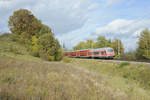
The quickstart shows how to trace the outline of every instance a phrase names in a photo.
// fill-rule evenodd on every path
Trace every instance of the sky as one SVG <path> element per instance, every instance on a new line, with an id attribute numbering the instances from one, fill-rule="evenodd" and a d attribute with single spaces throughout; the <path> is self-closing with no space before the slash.
<path id="1" fill-rule="evenodd" d="M 142 30 L 150 27 L 150 0 L 0 0 L 0 34 L 1 34 L 5 32 L 9 32 L 8 24 L 9 16 L 11 16 L 15 10 L 22 8 L 30 10 L 38 19 L 42 21 L 42 23 L 48 25 L 52 30 L 55 35 L 55 37 L 59 40 L 60 44 L 65 44 L 66 47 L 70 49 L 76 45 L 81 41 L 85 41 L 91 39 L 95 41 L 98 36 L 105 36 L 107 39 L 112 40 L 116 38 L 121 39 L 125 48 L 125 51 L 128 51 L 135 50 L 137 46 L 138 38 Z"/>

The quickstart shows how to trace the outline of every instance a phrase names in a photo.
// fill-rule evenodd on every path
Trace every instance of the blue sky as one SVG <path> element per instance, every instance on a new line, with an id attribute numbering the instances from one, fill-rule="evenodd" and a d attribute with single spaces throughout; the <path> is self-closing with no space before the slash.
<path id="1" fill-rule="evenodd" d="M 118 38 L 122 40 L 125 48 L 126 48 L 126 51 L 133 50 L 137 47 L 137 43 L 138 37 L 141 31 L 146 28 L 149 28 L 150 24 L 150 0 L 35 0 L 0 0 L 0 33 L 6 32 L 10 32 L 9 31 L 7 24 L 10 15 L 12 15 L 13 11 L 17 10 L 21 8 L 24 8 L 32 11 L 34 15 L 44 23 L 51 27 L 56 37 L 60 42 L 61 44 L 65 43 L 65 45 L 69 48 L 71 48 L 81 41 L 85 41 L 89 39 L 96 40 L 96 38 L 100 35 L 106 36 L 106 38 L 111 39 Z"/>

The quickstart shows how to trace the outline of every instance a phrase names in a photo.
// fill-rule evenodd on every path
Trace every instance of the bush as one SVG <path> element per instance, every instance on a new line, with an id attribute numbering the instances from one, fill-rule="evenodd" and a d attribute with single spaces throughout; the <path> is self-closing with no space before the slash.
<path id="1" fill-rule="evenodd" d="M 32 55 L 36 57 L 39 57 L 39 50 L 40 46 L 38 44 L 38 38 L 35 36 L 33 36 L 32 39 L 32 44 L 31 49 L 32 47 L 31 54 Z"/>
<path id="2" fill-rule="evenodd" d="M 59 49 L 56 54 L 56 58 L 55 56 L 56 61 L 58 61 L 62 60 L 62 49 Z"/>
<path id="3" fill-rule="evenodd" d="M 39 57 L 39 45 L 36 45 L 32 46 L 32 48 L 31 55 L 37 57 Z"/>
<path id="4" fill-rule="evenodd" d="M 39 57 L 44 60 L 49 61 L 49 57 L 45 51 L 41 50 L 39 50 Z"/>
<path id="5" fill-rule="evenodd" d="M 57 61 L 61 59 L 62 51 L 61 53 L 61 48 L 59 43 L 54 37 L 52 33 L 50 33 L 42 35 L 39 39 L 38 44 L 40 47 L 40 52 L 39 53 L 40 57 L 46 59 L 44 60 Z M 53 58 L 54 56 L 54 60 Z"/>
<path id="6" fill-rule="evenodd" d="M 54 61 L 55 59 L 55 57 L 54 56 L 50 56 L 48 57 L 50 61 Z"/>

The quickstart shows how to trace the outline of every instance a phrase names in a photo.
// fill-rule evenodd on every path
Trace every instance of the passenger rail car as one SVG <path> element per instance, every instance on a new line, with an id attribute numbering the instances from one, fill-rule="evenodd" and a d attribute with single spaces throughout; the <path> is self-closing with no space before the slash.
<path id="1" fill-rule="evenodd" d="M 80 50 L 70 51 L 66 51 L 64 52 L 64 56 L 75 57 L 86 57 L 101 58 L 113 58 L 115 55 L 115 53 L 113 49 L 108 47 L 109 48 L 105 48 L 91 49 L 86 49 Z"/>

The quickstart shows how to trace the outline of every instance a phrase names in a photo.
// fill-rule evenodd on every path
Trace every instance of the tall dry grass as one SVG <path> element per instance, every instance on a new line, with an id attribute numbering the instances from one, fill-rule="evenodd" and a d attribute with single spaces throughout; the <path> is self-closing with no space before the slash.
<path id="1" fill-rule="evenodd" d="M 130 100 L 131 98 L 123 92 L 106 85 L 102 76 L 98 74 L 93 73 L 87 70 L 67 63 L 57 62 L 46 62 L 42 61 L 40 62 L 36 62 L 24 60 L 18 60 L 16 59 L 3 56 L 0 56 L 0 100 Z"/>

